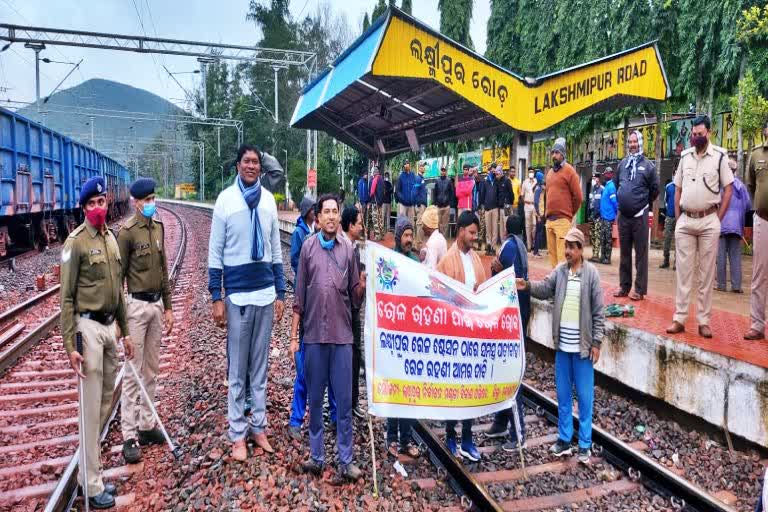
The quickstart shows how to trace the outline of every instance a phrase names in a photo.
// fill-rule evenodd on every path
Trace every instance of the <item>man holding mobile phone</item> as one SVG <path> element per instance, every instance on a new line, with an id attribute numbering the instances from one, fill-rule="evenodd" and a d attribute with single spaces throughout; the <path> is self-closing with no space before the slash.
<path id="1" fill-rule="evenodd" d="M 532 282 L 517 277 L 517 289 L 529 291 L 532 298 L 543 299 L 554 298 L 552 321 L 552 332 L 556 348 L 555 363 L 555 375 L 558 405 L 558 419 L 559 439 L 549 450 L 558 457 L 572 454 L 571 440 L 573 435 L 572 406 L 572 393 L 575 386 L 579 412 L 578 455 L 579 462 L 589 464 L 591 455 L 592 415 L 594 396 L 594 366 L 599 360 L 601 343 L 604 331 L 603 293 L 598 272 L 594 266 L 583 259 L 585 236 L 578 228 L 571 228 L 564 237 L 566 262 L 560 264 L 542 281 Z"/>

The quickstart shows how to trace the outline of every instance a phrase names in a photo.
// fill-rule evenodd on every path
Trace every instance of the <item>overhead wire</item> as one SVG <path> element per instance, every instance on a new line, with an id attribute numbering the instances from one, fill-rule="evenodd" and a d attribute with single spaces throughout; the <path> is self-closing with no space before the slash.
<path id="1" fill-rule="evenodd" d="M 22 18 L 28 23 L 32 24 L 31 20 L 25 16 L 8 0 L 1 0 L 6 4 Z M 73 57 L 65 54 L 58 46 L 53 46 L 54 50 L 60 55 L 64 58 L 69 60 Z"/>

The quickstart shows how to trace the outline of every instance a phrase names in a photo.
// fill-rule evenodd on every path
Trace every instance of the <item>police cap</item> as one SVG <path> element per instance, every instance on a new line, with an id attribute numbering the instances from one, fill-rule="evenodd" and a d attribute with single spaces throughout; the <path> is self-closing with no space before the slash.
<path id="1" fill-rule="evenodd" d="M 103 177 L 99 176 L 95 176 L 86 181 L 81 188 L 79 203 L 84 206 L 93 196 L 106 195 L 106 186 Z"/>
<path id="2" fill-rule="evenodd" d="M 139 178 L 131 185 L 130 189 L 130 193 L 133 198 L 138 199 L 143 199 L 150 195 L 155 193 L 155 181 L 151 178 Z"/>

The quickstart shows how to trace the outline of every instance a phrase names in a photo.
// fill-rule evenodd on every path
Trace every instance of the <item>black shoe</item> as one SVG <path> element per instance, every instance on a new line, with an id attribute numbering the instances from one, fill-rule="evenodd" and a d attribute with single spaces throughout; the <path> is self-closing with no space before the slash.
<path id="1" fill-rule="evenodd" d="M 140 430 L 138 432 L 138 440 L 140 444 L 145 446 L 152 444 L 161 444 L 165 443 L 165 439 L 160 429 L 156 427 L 152 429 L 144 431 Z"/>
<path id="2" fill-rule="evenodd" d="M 556 456 L 559 457 L 566 455 L 572 455 L 572 448 L 570 444 L 559 439 L 555 444 L 551 446 L 550 451 L 552 453 Z"/>
<path id="3" fill-rule="evenodd" d="M 359 419 L 364 419 L 366 416 L 364 412 L 359 409 L 359 407 L 354 407 L 352 410 L 353 416 Z"/>
<path id="4" fill-rule="evenodd" d="M 111 483 L 105 483 L 104 486 L 104 490 L 103 492 L 107 493 L 113 496 L 117 496 L 117 487 L 115 484 Z M 78 485 L 77 487 L 78 495 L 80 496 L 84 496 L 84 494 L 82 486 Z"/>
<path id="5" fill-rule="evenodd" d="M 598 262 L 601 264 L 611 265 L 610 260 L 606 259 L 602 259 Z"/>
<path id="6" fill-rule="evenodd" d="M 288 432 L 290 437 L 295 440 L 300 441 L 303 439 L 302 431 L 300 426 L 296 426 L 290 425 L 288 428 Z"/>
<path id="7" fill-rule="evenodd" d="M 105 491 L 97 495 L 89 498 L 89 502 L 90 508 L 97 509 L 107 509 L 111 508 L 115 506 L 115 500 L 114 496 Z"/>
<path id="8" fill-rule="evenodd" d="M 490 428 L 485 434 L 487 438 L 502 438 L 507 436 L 507 430 L 506 426 L 496 422 L 494 422 Z"/>
<path id="9" fill-rule="evenodd" d="M 324 465 L 321 463 L 310 457 L 310 459 L 302 463 L 301 467 L 304 472 L 312 474 L 319 477 L 322 473 Z"/>
<path id="10" fill-rule="evenodd" d="M 362 475 L 362 472 L 355 464 L 351 463 L 346 465 L 342 465 L 340 469 L 340 476 L 345 479 L 349 481 L 355 481 L 359 480 Z"/>
<path id="11" fill-rule="evenodd" d="M 665 269 L 670 267 L 669 261 L 665 260 L 659 267 L 661 269 Z"/>
<path id="12" fill-rule="evenodd" d="M 130 439 L 124 442 L 122 451 L 124 459 L 127 464 L 133 464 L 137 463 L 141 461 L 141 455 L 139 445 L 135 439 Z"/>
<path id="13" fill-rule="evenodd" d="M 512 440 L 504 442 L 501 447 L 504 452 L 512 453 L 518 452 L 519 448 L 517 439 Z M 524 439 L 522 444 L 523 450 L 525 447 L 525 442 Z"/>

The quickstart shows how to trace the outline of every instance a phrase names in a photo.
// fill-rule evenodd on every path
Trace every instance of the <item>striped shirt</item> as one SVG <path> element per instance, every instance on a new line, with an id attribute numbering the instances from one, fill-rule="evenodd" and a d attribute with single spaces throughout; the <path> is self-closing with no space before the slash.
<path id="1" fill-rule="evenodd" d="M 579 322 L 580 306 L 581 272 L 573 273 L 569 271 L 566 291 L 561 313 L 561 319 L 559 331 L 559 350 L 570 353 L 578 353 L 580 350 L 580 326 Z"/>

